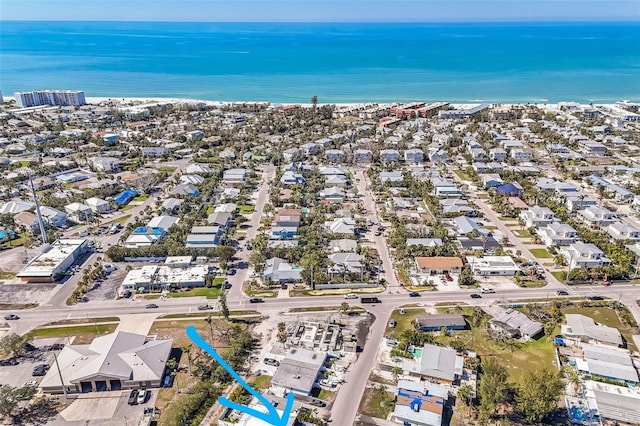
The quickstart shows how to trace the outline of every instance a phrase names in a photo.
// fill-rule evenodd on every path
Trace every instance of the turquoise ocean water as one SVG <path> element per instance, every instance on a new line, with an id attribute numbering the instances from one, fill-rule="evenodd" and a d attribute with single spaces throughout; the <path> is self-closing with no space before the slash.
<path id="1" fill-rule="evenodd" d="M 84 89 L 87 96 L 184 97 L 226 101 L 237 100 L 267 100 L 275 102 L 307 102 L 316 94 L 321 102 L 401 101 L 428 100 L 506 102 L 554 102 L 564 100 L 600 102 L 628 99 L 640 101 L 640 23 L 394 24 L 337 23 L 162 23 L 101 22 L 0 22 L 0 91 L 9 96 L 15 91 L 43 88 Z"/>

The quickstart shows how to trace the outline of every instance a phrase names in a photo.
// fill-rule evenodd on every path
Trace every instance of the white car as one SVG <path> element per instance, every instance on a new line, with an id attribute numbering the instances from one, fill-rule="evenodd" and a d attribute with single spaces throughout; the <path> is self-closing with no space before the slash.
<path id="1" fill-rule="evenodd" d="M 344 298 L 347 299 L 356 299 L 359 297 L 355 294 L 351 293 L 347 294 L 345 294 Z"/>
<path id="2" fill-rule="evenodd" d="M 28 381 L 23 384 L 23 387 L 34 387 L 38 385 L 38 382 L 34 380 L 30 380 L 32 381 Z"/>

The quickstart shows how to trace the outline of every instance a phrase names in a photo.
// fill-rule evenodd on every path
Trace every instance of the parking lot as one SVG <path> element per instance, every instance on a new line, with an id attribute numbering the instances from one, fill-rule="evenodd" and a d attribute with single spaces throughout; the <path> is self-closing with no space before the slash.
<path id="1" fill-rule="evenodd" d="M 28 352 L 26 356 L 22 356 L 17 359 L 20 364 L 14 365 L 0 366 L 0 384 L 5 385 L 9 385 L 15 387 L 21 387 L 26 383 L 33 380 L 39 383 L 43 376 L 32 376 L 34 367 L 41 364 L 46 364 L 51 367 L 54 362 L 54 355 L 55 351 L 44 351 L 40 349 Z M 61 343 L 62 339 L 40 339 L 31 343 L 38 348 L 41 348 L 56 343 Z"/>
<path id="2" fill-rule="evenodd" d="M 94 285 L 90 289 L 86 295 L 88 300 L 114 300 L 117 296 L 117 288 L 119 287 L 127 273 L 127 271 L 123 268 L 118 268 L 118 269 L 110 273 L 103 280 L 94 281 Z"/>

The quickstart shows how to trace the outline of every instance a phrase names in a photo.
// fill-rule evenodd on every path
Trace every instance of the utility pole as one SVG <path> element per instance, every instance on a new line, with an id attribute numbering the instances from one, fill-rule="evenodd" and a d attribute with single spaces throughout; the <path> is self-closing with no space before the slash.
<path id="1" fill-rule="evenodd" d="M 46 231 L 42 217 L 39 203 L 33 182 L 32 176 L 30 176 L 29 179 L 36 210 L 36 214 L 41 235 L 42 239 L 44 245 L 48 244 L 48 240 L 47 238 Z"/>
<path id="2" fill-rule="evenodd" d="M 54 358 L 56 366 L 61 383 L 65 399 L 66 400 L 68 400 L 67 390 L 65 385 L 63 379 L 58 361 L 57 356 L 58 355 L 54 353 Z"/>

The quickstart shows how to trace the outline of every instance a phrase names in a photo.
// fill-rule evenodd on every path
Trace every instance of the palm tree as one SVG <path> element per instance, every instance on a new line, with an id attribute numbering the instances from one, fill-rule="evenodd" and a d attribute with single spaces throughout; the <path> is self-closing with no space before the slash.
<path id="1" fill-rule="evenodd" d="M 205 317 L 205 321 L 209 327 L 210 340 L 210 344 L 213 348 L 214 345 L 213 334 L 213 326 L 212 328 L 213 321 L 213 317 L 212 319 L 211 315 L 208 315 L 206 319 Z"/>
<path id="2" fill-rule="evenodd" d="M 181 348 L 184 354 L 186 354 L 188 362 L 189 375 L 191 376 L 192 375 L 191 354 L 192 345 L 191 344 L 187 346 L 185 346 Z"/>

